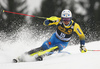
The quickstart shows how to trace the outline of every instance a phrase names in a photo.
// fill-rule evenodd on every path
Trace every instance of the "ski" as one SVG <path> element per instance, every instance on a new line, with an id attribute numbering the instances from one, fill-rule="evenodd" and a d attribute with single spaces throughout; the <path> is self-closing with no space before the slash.
<path id="1" fill-rule="evenodd" d="M 33 58 L 35 62 L 38 61 L 43 61 L 44 57 L 47 56 L 54 54 L 58 54 L 57 53 L 57 52 L 48 52 L 40 56 L 38 54 L 34 55 L 34 58 Z M 27 62 L 22 60 L 24 59 L 15 58 L 17 59 L 13 59 L 12 62 L 14 63 L 25 62 Z M 66 51 L 60 51 L 62 52 L 58 52 L 59 53 L 63 53 L 71 55 L 71 53 Z"/>

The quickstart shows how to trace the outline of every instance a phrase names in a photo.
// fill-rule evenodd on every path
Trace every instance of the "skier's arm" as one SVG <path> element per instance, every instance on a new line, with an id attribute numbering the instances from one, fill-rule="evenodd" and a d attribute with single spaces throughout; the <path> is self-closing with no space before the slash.
<path id="1" fill-rule="evenodd" d="M 46 26 L 53 25 L 58 25 L 58 24 L 60 21 L 62 19 L 55 16 L 53 16 L 51 17 L 46 19 L 43 24 Z"/>
<path id="2" fill-rule="evenodd" d="M 77 34 L 79 36 L 80 42 L 80 49 L 82 53 L 87 52 L 87 50 L 84 45 L 85 45 L 85 36 L 80 27 L 77 23 L 75 23 L 74 30 Z"/>
<path id="3" fill-rule="evenodd" d="M 80 41 L 81 46 L 82 45 L 85 45 L 85 36 L 80 27 L 77 23 L 75 23 L 74 28 L 74 32 L 76 32 L 79 37 Z"/>

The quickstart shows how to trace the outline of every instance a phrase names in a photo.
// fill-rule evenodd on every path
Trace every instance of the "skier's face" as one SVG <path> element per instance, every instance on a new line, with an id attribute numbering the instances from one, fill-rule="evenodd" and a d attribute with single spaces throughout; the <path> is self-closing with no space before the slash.
<path id="1" fill-rule="evenodd" d="M 71 19 L 72 18 L 62 18 L 63 23 L 66 25 L 68 25 L 70 23 Z"/>
<path id="2" fill-rule="evenodd" d="M 63 21 L 64 24 L 67 25 L 71 22 L 69 21 Z"/>

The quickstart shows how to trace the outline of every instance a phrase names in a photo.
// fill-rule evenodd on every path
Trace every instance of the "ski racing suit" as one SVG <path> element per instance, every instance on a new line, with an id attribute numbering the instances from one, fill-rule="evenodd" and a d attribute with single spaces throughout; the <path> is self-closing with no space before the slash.
<path id="1" fill-rule="evenodd" d="M 46 26 L 55 25 L 57 25 L 57 29 L 55 33 L 53 33 L 53 34 L 50 39 L 49 39 L 42 44 L 43 45 L 35 49 L 29 50 L 31 51 L 26 52 L 20 56 L 16 59 L 13 59 L 14 62 L 18 62 L 31 61 L 37 60 L 38 61 L 42 61 L 43 60 L 43 56 L 47 53 L 47 54 L 50 53 L 51 54 L 50 55 L 54 53 L 53 52 L 54 51 L 58 50 L 57 51 L 59 52 L 65 48 L 66 48 L 70 40 L 73 33 L 74 32 L 76 32 L 79 37 L 80 41 L 80 47 L 82 51 L 81 52 L 83 53 L 87 51 L 84 47 L 85 43 L 85 36 L 81 29 L 79 25 L 72 20 L 70 22 L 68 25 L 69 26 L 65 26 L 61 19 L 61 18 L 54 17 L 50 17 L 50 18 L 45 20 L 43 24 Z M 52 21 L 52 19 L 55 20 L 56 18 L 56 21 Z M 51 53 L 49 52 L 52 52 L 52 53 Z"/>
<path id="2" fill-rule="evenodd" d="M 60 51 L 67 47 L 68 44 L 70 40 L 73 33 L 74 32 L 76 32 L 79 37 L 80 41 L 81 46 L 82 45 L 85 45 L 85 36 L 81 29 L 79 25 L 72 20 L 71 20 L 69 25 L 66 27 L 61 20 L 61 18 L 58 18 L 58 21 L 52 22 L 54 21 L 46 20 L 45 20 L 43 24 L 46 26 L 55 25 L 57 25 L 57 29 L 55 33 L 53 33 L 53 34 L 50 39 L 49 39 L 43 43 L 41 47 L 44 49 L 42 50 L 45 50 L 51 48 L 55 46 L 58 46 L 59 50 Z"/>

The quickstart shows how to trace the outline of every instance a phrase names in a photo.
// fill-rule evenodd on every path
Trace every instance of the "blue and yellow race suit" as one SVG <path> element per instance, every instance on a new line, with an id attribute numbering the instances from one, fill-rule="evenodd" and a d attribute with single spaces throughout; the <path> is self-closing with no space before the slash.
<path id="1" fill-rule="evenodd" d="M 52 35 L 50 39 L 44 42 L 42 46 L 43 50 L 45 50 L 51 48 L 55 46 L 58 46 L 59 50 L 60 51 L 67 47 L 68 44 L 70 40 L 73 33 L 74 32 L 76 32 L 79 37 L 80 41 L 81 46 L 82 45 L 85 45 L 85 36 L 81 29 L 79 25 L 72 20 L 71 20 L 69 25 L 67 26 L 65 26 L 61 19 L 62 18 L 58 18 L 58 21 L 57 22 L 53 22 L 49 20 L 45 20 L 43 24 L 46 26 L 55 25 L 57 25 L 57 29 L 55 33 Z"/>

